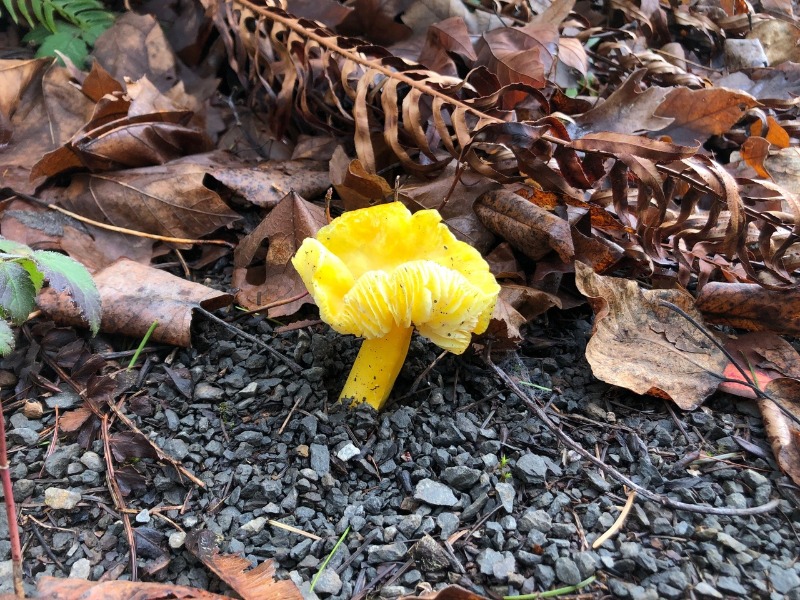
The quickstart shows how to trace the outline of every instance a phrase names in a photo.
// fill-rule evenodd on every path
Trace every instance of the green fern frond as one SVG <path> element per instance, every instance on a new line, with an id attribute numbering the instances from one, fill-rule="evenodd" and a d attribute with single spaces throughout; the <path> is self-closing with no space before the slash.
<path id="1" fill-rule="evenodd" d="M 79 28 L 83 31 L 102 24 L 108 27 L 113 21 L 113 16 L 99 0 L 2 0 L 2 4 L 15 23 L 20 23 L 20 16 L 32 30 L 38 24 L 43 25 L 54 34 L 57 30 L 57 24 L 56 17 Z"/>
<path id="2" fill-rule="evenodd" d="M 96 39 L 113 24 L 114 15 L 105 9 L 103 3 L 98 0 L 2 0 L 2 6 L 13 21 L 18 24 L 23 20 L 31 30 L 23 40 L 39 46 L 37 56 L 54 55 L 56 50 L 70 57 L 78 66 L 82 65 Z"/>

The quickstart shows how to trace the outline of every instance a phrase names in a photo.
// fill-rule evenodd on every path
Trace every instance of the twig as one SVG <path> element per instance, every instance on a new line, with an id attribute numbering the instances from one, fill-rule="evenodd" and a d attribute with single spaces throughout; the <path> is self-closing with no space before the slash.
<path id="1" fill-rule="evenodd" d="M 296 534 L 304 536 L 313 540 L 318 541 L 322 539 L 321 537 L 315 534 L 311 533 L 281 522 L 270 519 L 268 519 L 268 523 L 274 526 Z"/>
<path id="2" fill-rule="evenodd" d="M 38 526 L 35 523 L 31 525 L 31 529 L 47 555 L 53 562 L 64 574 L 69 575 L 70 572 L 54 553 L 39 530 Z"/>
<path id="3" fill-rule="evenodd" d="M 265 349 L 276 358 L 288 366 L 296 374 L 302 372 L 303 369 L 295 362 L 273 348 L 265 342 L 254 336 L 245 332 L 238 328 L 233 326 L 202 307 L 198 306 L 194 309 L 207 318 L 220 325 L 239 336 L 251 342 L 256 344 Z"/>
<path id="4" fill-rule="evenodd" d="M 130 580 L 135 582 L 138 577 L 137 549 L 135 536 L 131 524 L 129 514 L 123 509 L 127 508 L 116 480 L 111 451 L 110 447 L 108 415 L 104 414 L 101 419 L 101 434 L 104 447 L 104 456 L 106 464 L 106 477 L 109 489 L 116 508 L 120 512 L 129 545 L 130 558 L 129 562 L 130 566 Z M 113 402 L 108 404 L 113 406 Z"/>
<path id="5" fill-rule="evenodd" d="M 622 527 L 633 505 L 636 495 L 636 491 L 631 491 L 628 496 L 627 500 L 617 519 L 608 530 L 595 540 L 592 544 L 592 549 L 597 549 L 617 533 Z"/>
<path id="6" fill-rule="evenodd" d="M 746 516 L 770 512 L 779 506 L 780 500 L 774 499 L 760 506 L 739 509 L 735 508 L 719 508 L 707 505 L 684 503 L 651 491 L 637 484 L 614 468 L 605 463 L 586 450 L 558 427 L 544 410 L 533 401 L 514 381 L 508 374 L 494 364 L 487 352 L 483 357 L 486 363 L 514 394 L 518 396 L 528 407 L 565 445 L 579 454 L 585 459 L 622 483 L 639 495 L 663 506 L 675 509 L 705 514 L 736 516 Z"/>
<path id="7" fill-rule="evenodd" d="M 15 593 L 20 599 L 25 597 L 23 582 L 22 559 L 22 552 L 20 542 L 16 511 L 6 445 L 5 423 L 2 414 L 2 402 L 0 399 L 0 477 L 4 494 L 4 500 L 6 508 L 9 536 L 11 546 L 12 566 L 12 574 Z"/>
<path id="8" fill-rule="evenodd" d="M 409 391 L 409 395 L 414 394 L 417 390 L 422 381 L 430 372 L 434 368 L 438 362 L 446 356 L 449 352 L 445 350 L 436 357 L 425 370 L 422 371 L 414 381 Z"/>
<path id="9" fill-rule="evenodd" d="M 236 245 L 224 240 L 210 240 L 179 238 L 147 233 L 98 222 L 75 213 L 54 204 L 50 204 L 34 196 L 28 195 L 9 188 L 2 189 L 18 197 L 33 203 L 66 215 L 78 221 L 103 229 L 137 237 L 152 239 L 168 243 L 198 245 L 202 244 L 211 245 L 222 245 L 232 248 Z"/>
<path id="10" fill-rule="evenodd" d="M 269 309 L 284 305 L 294 302 L 301 299 L 310 293 L 306 291 L 302 293 L 288 298 L 275 301 L 252 309 L 237 313 L 231 320 L 236 321 L 246 316 L 256 313 L 269 310 Z"/>

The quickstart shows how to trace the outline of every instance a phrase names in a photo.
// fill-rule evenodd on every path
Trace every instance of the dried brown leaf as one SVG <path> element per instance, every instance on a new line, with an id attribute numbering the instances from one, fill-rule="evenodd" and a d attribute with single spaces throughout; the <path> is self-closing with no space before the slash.
<path id="1" fill-rule="evenodd" d="M 795 335 L 800 334 L 800 289 L 768 289 L 756 284 L 720 282 L 708 282 L 702 289 L 697 299 L 696 306 L 708 321 L 754 331 L 771 331 L 782 334 Z"/>
<path id="2" fill-rule="evenodd" d="M 748 110 L 758 105 L 758 101 L 748 94 L 719 87 L 697 90 L 680 87 L 672 90 L 656 110 L 655 117 L 673 118 L 673 123 L 659 133 L 671 137 L 675 143 L 688 145 L 705 142 L 711 136 L 724 134 L 745 115 Z"/>
<path id="3" fill-rule="evenodd" d="M 306 289 L 290 260 L 305 238 L 314 237 L 318 230 L 326 224 L 325 211 L 321 208 L 308 202 L 296 194 L 292 193 L 286 196 L 249 235 L 242 240 L 235 251 L 232 284 L 237 289 L 236 302 L 251 310 L 267 304 L 295 297 L 304 293 Z M 269 315 L 273 317 L 294 314 L 304 303 L 313 303 L 311 296 L 307 295 L 290 303 L 269 309 Z M 265 241 L 269 241 L 266 256 L 258 255 Z"/>
<path id="4" fill-rule="evenodd" d="M 534 260 L 540 259 L 554 249 L 563 261 L 570 262 L 574 256 L 574 252 L 569 221 L 543 209 L 514 193 L 506 190 L 494 190 L 481 195 L 475 203 L 475 211 L 485 226 L 490 230 L 507 241 L 513 246 Z"/>
<path id="5" fill-rule="evenodd" d="M 765 138 L 754 136 L 750 136 L 742 145 L 740 150 L 742 157 L 746 164 L 755 170 L 759 177 L 767 179 L 771 179 L 769 172 L 765 169 L 764 161 L 768 158 L 769 154 L 770 143 Z"/>
<path id="6" fill-rule="evenodd" d="M 11 120 L 26 89 L 37 77 L 49 60 L 41 58 L 28 60 L 0 60 L 0 146 L 10 141 L 13 131 Z"/>
<path id="7" fill-rule="evenodd" d="M 201 306 L 210 311 L 230 304 L 233 298 L 229 295 L 200 284 L 188 281 L 166 272 L 125 259 L 121 259 L 94 275 L 94 279 L 100 293 L 102 305 L 101 331 L 108 333 L 119 333 L 141 339 L 155 320 L 159 322 L 152 335 L 152 341 L 185 347 L 191 347 L 191 324 L 194 308 Z M 40 307 L 56 321 L 71 324 L 83 323 L 76 316 L 75 309 L 67 297 L 45 290 L 39 298 Z"/>
<path id="8" fill-rule="evenodd" d="M 191 531 L 186 538 L 186 547 L 222 580 L 240 595 L 243 600 L 302 600 L 303 596 L 291 580 L 274 581 L 275 567 L 270 559 L 253 568 L 249 561 L 237 555 L 226 555 L 220 554 L 217 547 L 215 534 L 211 530 Z"/>
<path id="9" fill-rule="evenodd" d="M 38 580 L 37 587 L 38 597 L 44 600 L 224 600 L 231 600 L 230 597 L 212 593 L 204 590 L 182 586 L 149 582 L 113 581 L 96 582 L 72 578 L 59 578 L 44 576 Z"/>
<path id="10" fill-rule="evenodd" d="M 641 290 L 635 281 L 596 275 L 589 267 L 576 262 L 576 283 L 580 291 L 589 299 L 596 316 L 594 333 L 587 346 L 586 356 L 594 375 L 606 382 L 624 387 L 640 394 L 650 394 L 671 400 L 684 410 L 694 409 L 716 390 L 728 361 L 724 355 L 692 324 L 681 315 L 660 304 L 662 300 L 673 303 L 702 324 L 702 316 L 694 309 L 691 295 L 677 290 Z"/>
<path id="11" fill-rule="evenodd" d="M 779 466 L 796 484 L 800 486 L 800 427 L 797 422 L 789 417 L 772 401 L 762 399 L 758 401 L 768 438 Z M 765 390 L 768 395 L 776 400 L 796 419 L 800 419 L 800 380 L 793 378 L 776 378 L 767 385 Z"/>
<path id="12" fill-rule="evenodd" d="M 348 157 L 342 148 L 338 147 L 329 163 L 330 179 L 339 196 L 346 211 L 369 207 L 382 202 L 392 194 L 393 190 L 387 181 L 379 175 L 367 172 L 358 159 L 352 160 Z"/>
<path id="13" fill-rule="evenodd" d="M 81 174 L 73 176 L 71 184 L 68 188 L 51 188 L 42 193 L 42 198 L 58 201 L 64 208 L 93 220 L 142 232 L 180 238 L 199 238 L 240 218 L 222 200 L 218 194 L 204 186 L 205 169 L 200 166 L 180 163 L 170 163 L 165 165 L 98 174 Z"/>
<path id="14" fill-rule="evenodd" d="M 646 72 L 643 68 L 631 74 L 607 99 L 582 115 L 575 117 L 575 121 L 583 132 L 597 132 L 636 133 L 662 130 L 673 122 L 673 118 L 657 117 L 654 113 L 671 89 L 652 86 L 642 89 L 642 80 Z"/>

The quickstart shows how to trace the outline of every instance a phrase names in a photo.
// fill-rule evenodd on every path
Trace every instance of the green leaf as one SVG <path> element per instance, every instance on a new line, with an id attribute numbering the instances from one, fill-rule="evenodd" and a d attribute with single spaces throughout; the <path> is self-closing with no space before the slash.
<path id="1" fill-rule="evenodd" d="M 58 51 L 67 56 L 79 68 L 83 66 L 89 53 L 89 49 L 85 42 L 81 39 L 81 31 L 78 27 L 59 22 L 57 32 L 44 39 L 36 54 L 37 57 L 56 56 L 55 52 Z"/>
<path id="2" fill-rule="evenodd" d="M 86 319 L 93 334 L 96 334 L 99 330 L 101 318 L 101 302 L 99 293 L 91 276 L 84 266 L 70 257 L 52 251 L 34 251 L 33 258 L 52 288 L 58 292 L 66 291 L 71 295 L 74 302 L 81 311 Z"/>
<path id="3" fill-rule="evenodd" d="M 13 350 L 15 343 L 14 333 L 8 323 L 4 320 L 0 319 L 0 356 L 6 356 Z"/>
<path id="4" fill-rule="evenodd" d="M 19 264 L 13 261 L 3 260 L 0 264 L 0 308 L 7 317 L 16 324 L 22 324 L 36 307 L 35 300 L 36 290 L 28 271 Z"/>
<path id="5" fill-rule="evenodd" d="M 7 11 L 16 25 L 19 23 L 18 17 L 15 11 L 14 4 L 14 0 L 3 0 L 3 4 L 5 5 Z"/>
<path id="6" fill-rule="evenodd" d="M 31 255 L 31 251 L 30 247 L 15 241 L 0 237 L 0 252 L 22 256 L 27 256 Z"/>
<path id="7" fill-rule="evenodd" d="M 42 288 L 44 283 L 44 275 L 40 270 L 38 266 L 32 258 L 23 258 L 15 261 L 27 271 L 34 286 L 35 294 L 38 294 Z"/>
<path id="8" fill-rule="evenodd" d="M 25 35 L 22 40 L 23 42 L 32 44 L 39 47 L 45 39 L 51 35 L 50 30 L 42 24 L 39 24 Z"/>

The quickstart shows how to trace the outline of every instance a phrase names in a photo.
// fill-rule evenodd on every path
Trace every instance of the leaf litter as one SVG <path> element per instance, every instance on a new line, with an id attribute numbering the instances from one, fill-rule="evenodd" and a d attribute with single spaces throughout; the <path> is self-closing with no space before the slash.
<path id="1" fill-rule="evenodd" d="M 797 336 L 800 239 L 800 200 L 797 195 L 797 32 L 790 3 L 778 2 L 759 12 L 731 3 L 668 7 L 651 3 L 614 2 L 615 24 L 589 4 L 563 0 L 525 5 L 503 1 L 488 9 L 480 3 L 358 0 L 345 8 L 335 2 L 307 3 L 263 6 L 246 0 L 203 0 L 203 9 L 172 14 L 177 29 L 164 31 L 154 15 L 126 13 L 98 40 L 90 72 L 31 59 L 2 59 L 0 66 L 0 165 L 4 201 L 0 234 L 18 242 L 67 253 L 93 269 L 103 300 L 102 331 L 139 337 L 158 320 L 154 341 L 189 347 L 194 308 L 220 308 L 231 296 L 154 268 L 172 258 L 186 276 L 198 249 L 170 239 L 220 237 L 234 247 L 231 291 L 242 308 L 270 307 L 269 317 L 306 317 L 311 302 L 288 259 L 299 244 L 338 212 L 398 198 L 413 210 L 438 207 L 455 234 L 489 256 L 504 289 L 487 340 L 496 350 L 525 347 L 527 330 L 547 311 L 575 306 L 578 290 L 595 312 L 594 332 L 585 351 L 594 376 L 611 384 L 670 400 L 683 410 L 695 409 L 717 390 L 757 398 L 779 468 L 800 485 L 797 348 L 777 336 Z M 89 439 L 98 433 L 100 404 L 89 401 L 78 418 L 65 416 L 66 427 Z M 70 309 L 52 293 L 40 301 L 49 316 L 68 323 Z M 227 65 L 225 74 L 240 87 L 233 90 L 203 66 L 208 63 Z M 732 41 L 754 41 L 752 57 L 726 50 Z M 62 207 L 94 224 L 58 217 L 47 205 Z M 331 185 L 336 193 L 329 204 L 322 199 Z M 154 238 L 106 230 L 105 225 Z M 126 489 L 139 477 L 133 468 Z"/>

